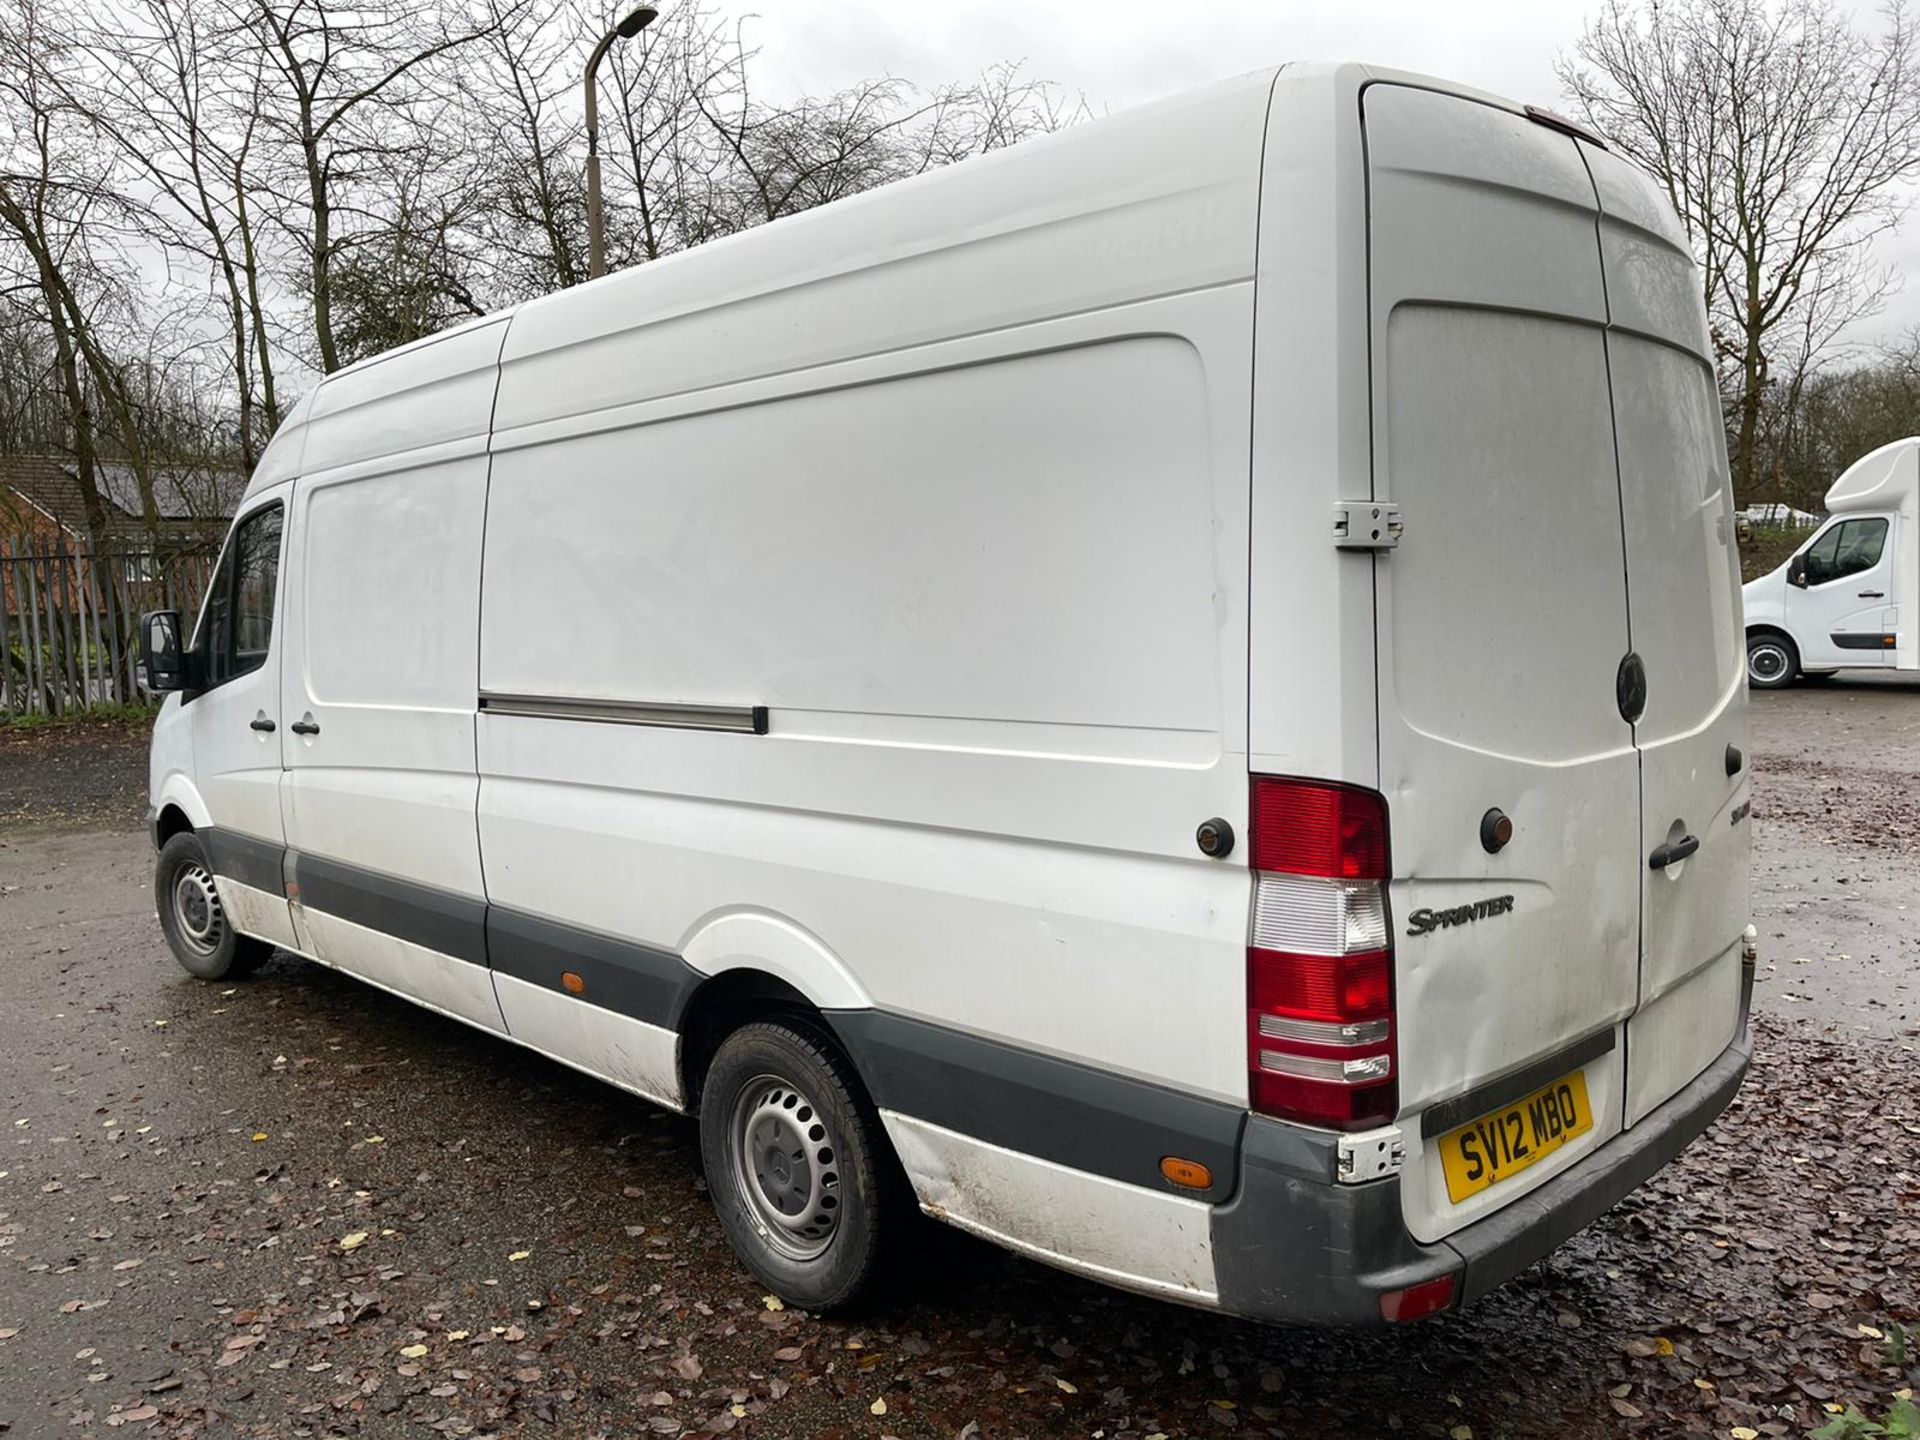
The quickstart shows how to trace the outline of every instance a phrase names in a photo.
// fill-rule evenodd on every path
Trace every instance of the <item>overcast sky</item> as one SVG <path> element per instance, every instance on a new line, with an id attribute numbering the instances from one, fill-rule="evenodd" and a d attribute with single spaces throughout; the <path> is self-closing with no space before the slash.
<path id="1" fill-rule="evenodd" d="M 1501 3 L 1497 0 L 1184 0 L 1177 4 L 1137 0 L 1033 0 L 993 4 L 987 0 L 761 0 L 747 33 L 761 47 L 757 73 L 784 92 L 822 92 L 883 72 L 926 83 L 965 78 L 1000 60 L 1023 60 L 1028 73 L 1085 94 L 1095 111 L 1116 110 L 1213 80 L 1288 60 L 1358 60 L 1432 73 L 1529 103 L 1563 107 L 1553 68 L 1556 57 L 1571 49 L 1593 4 L 1567 0 Z M 1870 342 L 1920 324 L 1920 282 L 1909 281 L 1859 338 Z M 1876 248 L 1877 259 L 1906 273 L 1920 268 L 1920 215 Z"/>

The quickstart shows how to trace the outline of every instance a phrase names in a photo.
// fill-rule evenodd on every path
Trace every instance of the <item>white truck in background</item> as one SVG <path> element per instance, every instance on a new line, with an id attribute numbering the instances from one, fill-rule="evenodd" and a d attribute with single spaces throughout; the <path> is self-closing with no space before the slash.
<path id="1" fill-rule="evenodd" d="M 1826 495 L 1828 517 L 1782 565 L 1743 587 L 1749 681 L 1755 688 L 1784 688 L 1800 678 L 1826 678 L 1843 669 L 1920 670 L 1920 486 L 1920 436 L 1891 442 L 1857 460 L 1835 482 Z"/>

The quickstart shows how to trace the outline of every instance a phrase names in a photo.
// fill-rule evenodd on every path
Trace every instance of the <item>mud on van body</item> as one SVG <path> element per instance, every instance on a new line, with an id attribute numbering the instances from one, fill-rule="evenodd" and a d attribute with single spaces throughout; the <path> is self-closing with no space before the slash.
<path id="1" fill-rule="evenodd" d="M 328 377 L 287 420 L 253 478 L 211 598 L 181 655 L 156 621 L 153 673 L 181 684 L 155 727 L 152 786 L 162 924 L 190 971 L 225 976 L 280 945 L 699 1118 L 711 1194 L 745 1264 L 788 1300 L 825 1308 L 858 1295 L 913 1208 L 1074 1272 L 1158 1296 L 1277 1321 L 1403 1320 L 1471 1301 L 1553 1248 L 1672 1157 L 1728 1103 L 1746 1068 L 1747 778 L 1742 639 L 1722 431 L 1698 289 L 1680 229 L 1650 184 L 1599 145 L 1494 98 L 1349 65 L 1272 70 L 995 154 L 550 297 Z"/>

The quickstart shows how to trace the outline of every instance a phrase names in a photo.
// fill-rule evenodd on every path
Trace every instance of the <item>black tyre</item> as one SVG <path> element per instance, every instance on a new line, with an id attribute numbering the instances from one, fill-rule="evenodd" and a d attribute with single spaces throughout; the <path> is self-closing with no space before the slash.
<path id="1" fill-rule="evenodd" d="M 1749 635 L 1747 647 L 1747 667 L 1750 689 L 1781 689 L 1793 684 L 1800 674 L 1800 662 L 1796 646 L 1787 636 L 1770 633 Z"/>
<path id="2" fill-rule="evenodd" d="M 155 867 L 155 898 L 161 925 L 172 953 L 184 969 L 199 979 L 214 981 L 238 977 L 252 972 L 271 955 L 271 945 L 235 931 L 218 894 L 205 848 L 198 836 L 185 831 L 170 838 L 162 848 Z"/>
<path id="3" fill-rule="evenodd" d="M 720 1221 L 733 1249 L 766 1287 L 785 1301 L 819 1312 L 846 1307 L 871 1290 L 883 1257 L 914 1211 L 879 1119 L 849 1064 L 825 1029 L 798 1017 L 744 1025 L 721 1044 L 705 1077 L 700 1110 L 700 1137 L 705 1177 Z"/>

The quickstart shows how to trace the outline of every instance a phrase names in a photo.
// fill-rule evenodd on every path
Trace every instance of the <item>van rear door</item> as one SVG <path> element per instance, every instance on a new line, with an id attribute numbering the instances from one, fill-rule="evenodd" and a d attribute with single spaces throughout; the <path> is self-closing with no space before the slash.
<path id="1" fill-rule="evenodd" d="M 1627 1081 L 1625 1123 L 1631 1126 L 1705 1068 L 1733 1040 L 1739 1012 L 1740 944 L 1749 913 L 1749 825 L 1745 822 L 1747 730 L 1739 572 L 1721 413 L 1695 268 L 1678 221 L 1650 181 L 1620 158 L 1584 142 L 1579 146 L 1595 184 L 1601 214 L 1599 235 L 1609 303 L 1608 347 L 1628 581 L 1630 633 L 1646 679 L 1645 709 L 1634 730 L 1641 755 L 1642 950 L 1638 1010 L 1626 1031 Z M 1693 853 L 1665 866 L 1652 861 L 1683 849 Z"/>
<path id="2" fill-rule="evenodd" d="M 1362 92 L 1369 175 L 1375 497 L 1401 506 L 1406 538 L 1376 563 L 1381 790 L 1389 797 L 1401 1125 L 1408 1146 L 1401 1191 L 1409 1229 L 1428 1242 L 1523 1194 L 1620 1130 L 1624 1068 L 1615 1028 L 1637 1004 L 1640 913 L 1639 761 L 1618 691 L 1630 647 L 1627 584 L 1607 364 L 1606 305 L 1592 184 L 1573 138 L 1500 108 L 1430 90 L 1376 83 Z M 1525 1170 L 1455 1199 L 1435 1146 L 1442 1133 L 1575 1071 L 1581 1073 L 1592 1127 Z M 1512 841 L 1493 854 L 1482 841 L 1483 820 L 1496 809 L 1512 820 Z"/>

